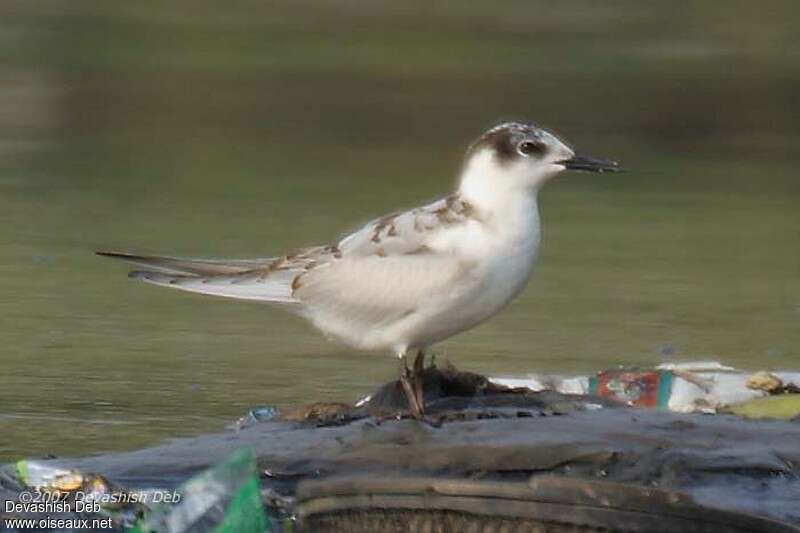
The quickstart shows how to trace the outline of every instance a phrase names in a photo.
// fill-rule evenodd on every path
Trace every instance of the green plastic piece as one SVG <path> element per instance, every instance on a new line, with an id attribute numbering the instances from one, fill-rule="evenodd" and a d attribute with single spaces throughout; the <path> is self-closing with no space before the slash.
<path id="1" fill-rule="evenodd" d="M 21 460 L 16 463 L 16 470 L 18 479 L 22 481 L 25 485 L 29 485 L 29 477 L 27 461 L 25 460 Z"/>
<path id="2" fill-rule="evenodd" d="M 222 462 L 186 482 L 178 491 L 182 500 L 176 504 L 162 504 L 152 510 L 134 527 L 128 530 L 128 533 L 186 533 L 198 531 L 220 533 L 258 533 L 271 532 L 264 510 L 255 460 L 251 450 L 243 449 L 236 452 Z"/>
<path id="3" fill-rule="evenodd" d="M 263 532 L 268 530 L 261 497 L 260 484 L 256 478 L 252 478 L 241 487 L 229 506 L 222 523 L 212 531 L 215 533 L 256 532 Z"/>

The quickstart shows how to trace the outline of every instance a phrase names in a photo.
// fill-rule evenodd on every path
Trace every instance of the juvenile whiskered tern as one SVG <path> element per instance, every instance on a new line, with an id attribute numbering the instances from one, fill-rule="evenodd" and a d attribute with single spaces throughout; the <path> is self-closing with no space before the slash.
<path id="1" fill-rule="evenodd" d="M 412 373 L 403 362 L 400 380 L 412 413 L 419 418 L 425 408 L 419 373 L 426 347 L 473 327 L 498 313 L 525 287 L 537 258 L 540 242 L 540 223 L 536 196 L 544 183 L 566 169 L 600 172 L 620 170 L 615 162 L 580 155 L 551 133 L 527 123 L 504 123 L 485 132 L 467 150 L 457 191 L 429 205 L 381 217 L 335 243 L 300 249 L 285 256 L 253 259 L 189 259 L 104 252 L 98 254 L 124 259 L 145 267 L 129 276 L 149 283 L 204 294 L 271 303 L 308 319 L 322 332 L 360 350 L 389 350 L 403 359 L 413 349 L 419 353 Z"/>

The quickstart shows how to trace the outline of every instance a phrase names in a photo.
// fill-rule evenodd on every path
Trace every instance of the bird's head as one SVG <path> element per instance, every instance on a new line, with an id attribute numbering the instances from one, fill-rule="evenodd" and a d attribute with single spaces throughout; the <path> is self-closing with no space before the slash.
<path id="1" fill-rule="evenodd" d="M 580 155 L 553 134 L 532 124 L 509 122 L 491 128 L 472 143 L 467 152 L 461 179 L 461 190 L 476 195 L 509 193 L 535 192 L 548 180 L 564 170 L 578 170 L 594 172 L 615 172 L 621 170 L 616 162 Z"/>

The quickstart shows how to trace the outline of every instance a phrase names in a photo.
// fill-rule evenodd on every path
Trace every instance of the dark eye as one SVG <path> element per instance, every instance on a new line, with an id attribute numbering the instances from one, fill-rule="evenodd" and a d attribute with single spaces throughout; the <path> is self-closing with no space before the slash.
<path id="1" fill-rule="evenodd" d="M 517 148 L 519 153 L 525 156 L 536 155 L 540 155 L 544 153 L 544 146 L 538 143 L 528 140 L 520 142 Z"/>

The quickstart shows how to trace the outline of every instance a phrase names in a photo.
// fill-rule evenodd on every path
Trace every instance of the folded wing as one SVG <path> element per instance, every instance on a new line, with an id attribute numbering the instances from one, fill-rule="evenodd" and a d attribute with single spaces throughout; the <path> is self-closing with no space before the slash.
<path id="1" fill-rule="evenodd" d="M 388 319 L 409 312 L 432 292 L 458 275 L 463 275 L 465 266 L 445 251 L 434 251 L 429 247 L 430 239 L 440 231 L 468 222 L 474 214 L 472 207 L 457 196 L 451 196 L 421 208 L 377 219 L 334 245 L 306 248 L 282 257 L 247 259 L 195 259 L 110 252 L 97 252 L 101 255 L 131 262 L 145 268 L 130 273 L 130 277 L 157 285 L 198 293 L 232 298 L 279 303 L 306 304 L 332 310 L 347 310 L 353 317 L 376 314 Z"/>
<path id="2" fill-rule="evenodd" d="M 311 271 L 298 278 L 295 284 L 294 297 L 301 301 L 314 315 L 345 323 L 357 323 L 364 326 L 375 327 L 398 320 L 425 307 L 432 301 L 441 301 L 440 294 L 450 292 L 460 277 L 469 275 L 469 264 L 460 262 L 452 257 L 424 254 L 389 257 L 359 257 L 345 258 L 332 264 Z"/>

